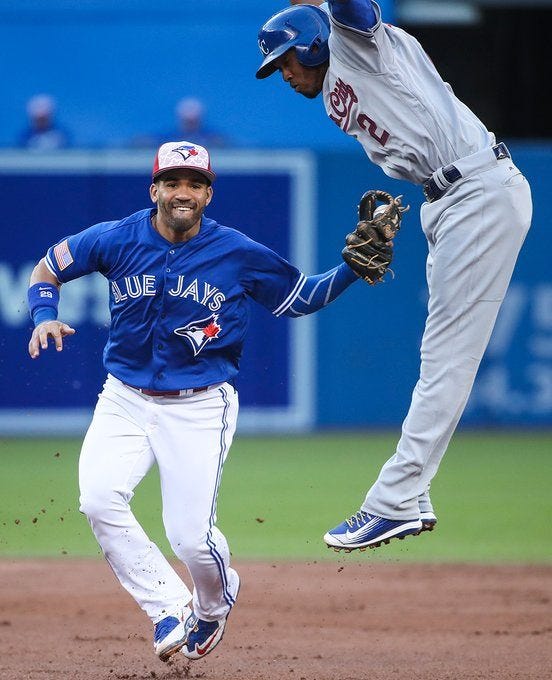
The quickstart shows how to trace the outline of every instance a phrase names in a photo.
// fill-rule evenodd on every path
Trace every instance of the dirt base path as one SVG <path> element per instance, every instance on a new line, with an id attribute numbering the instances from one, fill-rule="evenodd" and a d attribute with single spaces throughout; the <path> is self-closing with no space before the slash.
<path id="1" fill-rule="evenodd" d="M 152 630 L 148 619 L 121 588 L 108 567 L 102 560 L 0 560 L 0 680 L 171 680 L 179 678 L 204 678 L 208 680 L 544 680 L 552 678 L 552 567 L 373 564 L 340 558 L 338 562 L 314 563 L 237 563 L 243 581 L 240 596 L 221 645 L 202 661 L 188 662 L 181 654 L 165 665 L 152 652 Z"/>

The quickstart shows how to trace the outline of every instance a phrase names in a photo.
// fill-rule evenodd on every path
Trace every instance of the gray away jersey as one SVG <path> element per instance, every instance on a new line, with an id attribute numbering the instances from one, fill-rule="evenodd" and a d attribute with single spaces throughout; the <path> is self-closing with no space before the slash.
<path id="1" fill-rule="evenodd" d="M 376 3 L 372 3 L 379 19 L 373 29 L 364 31 L 347 27 L 333 20 L 329 42 L 330 52 L 330 65 L 324 81 L 323 96 L 327 114 L 341 129 L 359 141 L 372 162 L 380 166 L 388 176 L 421 184 L 437 169 L 494 144 L 495 138 L 469 108 L 455 96 L 450 86 L 442 80 L 426 53 L 416 39 L 397 27 L 382 23 L 380 10 Z"/>

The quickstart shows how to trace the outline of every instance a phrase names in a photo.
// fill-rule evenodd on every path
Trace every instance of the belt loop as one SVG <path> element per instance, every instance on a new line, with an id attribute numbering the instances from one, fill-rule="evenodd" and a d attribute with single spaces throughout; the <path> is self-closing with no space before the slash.
<path id="1" fill-rule="evenodd" d="M 447 189 L 451 184 L 446 178 L 444 174 L 444 168 L 440 168 L 436 170 L 432 176 L 432 178 L 439 190 L 443 191 Z"/>
<path id="2" fill-rule="evenodd" d="M 424 194 L 427 201 L 431 203 L 441 198 L 448 189 L 463 176 L 461 171 L 454 163 L 445 167 L 438 168 L 422 185 Z M 505 143 L 500 142 L 490 147 L 497 161 L 512 157 Z M 489 162 L 488 148 L 477 153 L 485 153 L 485 163 Z M 465 163 L 462 159 L 458 159 L 457 163 L 465 172 Z M 468 173 L 472 168 L 468 162 Z M 466 157 L 468 161 L 472 160 L 470 156 Z"/>

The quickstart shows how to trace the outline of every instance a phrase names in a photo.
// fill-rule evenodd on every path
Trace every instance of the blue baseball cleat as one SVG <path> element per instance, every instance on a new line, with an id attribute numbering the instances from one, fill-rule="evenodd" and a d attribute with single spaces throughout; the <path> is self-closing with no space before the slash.
<path id="1" fill-rule="evenodd" d="M 184 617 L 189 618 L 191 611 L 188 607 L 184 607 L 182 614 L 178 616 L 168 616 L 162 619 L 155 625 L 154 632 L 154 649 L 156 653 L 162 661 L 166 661 L 183 647 L 186 641 L 186 634 L 184 622 Z"/>
<path id="2" fill-rule="evenodd" d="M 213 621 L 207 621 L 199 618 L 192 612 L 185 621 L 184 625 L 186 632 L 186 644 L 182 647 L 182 652 L 188 659 L 195 660 L 200 659 L 211 652 L 218 644 L 222 639 L 228 618 L 231 610 L 230 610 L 225 618 Z M 234 597 L 234 605 L 240 590 L 240 581 L 238 576 L 237 583 L 236 593 Z"/>
<path id="3" fill-rule="evenodd" d="M 187 658 L 195 660 L 200 659 L 212 651 L 221 640 L 223 636 L 227 618 L 211 622 L 200 619 L 192 613 L 185 623 L 187 637 L 185 646 L 182 648 L 182 652 Z"/>
<path id="4" fill-rule="evenodd" d="M 347 553 L 352 550 L 379 547 L 382 543 L 387 544 L 393 538 L 401 539 L 408 535 L 417 534 L 422 530 L 422 522 L 419 518 L 408 520 L 393 520 L 370 514 L 361 510 L 328 532 L 324 536 L 324 540 L 328 546 L 333 548 L 337 551 L 344 549 Z"/>

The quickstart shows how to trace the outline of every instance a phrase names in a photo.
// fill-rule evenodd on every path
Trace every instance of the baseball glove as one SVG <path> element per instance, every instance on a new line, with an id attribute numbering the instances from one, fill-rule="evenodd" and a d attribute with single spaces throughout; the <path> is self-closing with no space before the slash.
<path id="1" fill-rule="evenodd" d="M 391 263 L 393 255 L 393 240 L 400 227 L 402 214 L 408 210 L 410 206 L 403 206 L 401 202 L 402 196 L 394 198 L 388 193 L 380 190 L 372 190 L 367 192 L 362 196 L 358 209 L 359 221 L 354 231 L 348 234 L 346 238 L 346 246 L 342 252 L 342 257 L 358 276 L 371 285 L 382 281 Z M 377 201 L 382 202 L 378 207 Z"/>

